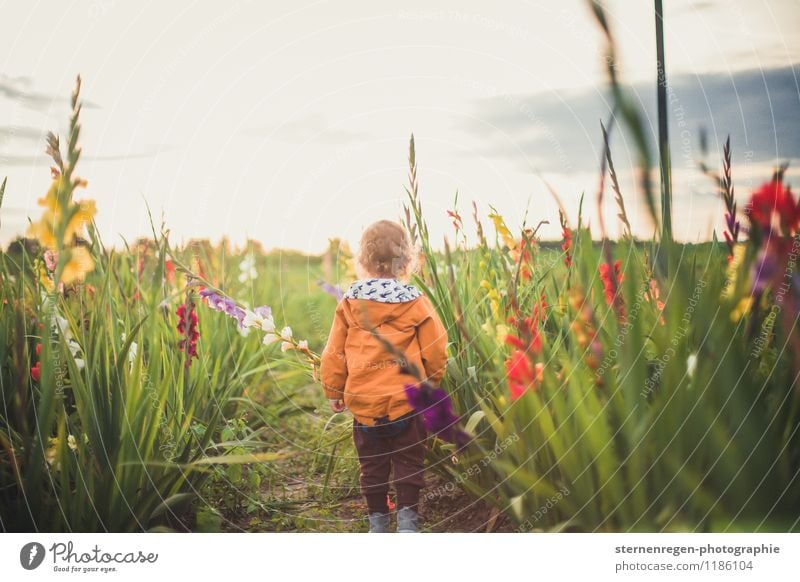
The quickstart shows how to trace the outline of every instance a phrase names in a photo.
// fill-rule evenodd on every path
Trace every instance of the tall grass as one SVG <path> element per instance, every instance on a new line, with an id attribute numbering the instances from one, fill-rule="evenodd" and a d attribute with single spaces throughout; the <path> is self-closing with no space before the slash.
<path id="1" fill-rule="evenodd" d="M 251 399 L 261 392 L 275 389 L 276 360 L 266 357 L 258 338 L 243 338 L 221 319 L 199 309 L 199 358 L 188 362 L 178 346 L 176 307 L 185 300 L 187 281 L 171 267 L 166 236 L 154 231 L 154 238 L 122 253 L 106 249 L 91 223 L 86 234 L 58 240 L 62 257 L 78 246 L 89 249 L 94 268 L 79 280 L 60 287 L 58 269 L 49 273 L 44 264 L 43 247 L 28 238 L 0 256 L 0 455 L 0 528 L 9 531 L 133 531 L 182 526 L 176 518 L 184 513 L 218 464 L 269 463 L 278 453 L 264 450 L 264 439 L 256 438 L 268 423 L 280 422 L 303 408 L 287 406 L 288 391 L 257 403 Z M 75 91 L 67 152 L 61 153 L 56 137 L 50 138 L 51 154 L 65 176 L 72 176 L 81 153 L 78 146 L 80 102 Z M 197 243 L 176 251 L 189 262 L 224 275 L 224 258 Z M 224 436 L 229 419 L 247 416 L 254 430 L 252 439 L 228 444 Z M 75 207 L 71 189 L 60 189 L 57 194 L 64 207 Z M 263 286 L 240 286 L 242 293 L 263 295 Z M 237 276 L 234 268 L 219 284 Z"/>
<path id="2" fill-rule="evenodd" d="M 728 246 L 716 243 L 675 247 L 681 258 L 666 275 L 653 265 L 653 243 L 636 243 L 630 236 L 615 244 L 592 242 L 590 230 L 580 225 L 572 233 L 570 256 L 537 243 L 524 225 L 515 239 L 502 219 L 494 214 L 498 242 L 489 244 L 476 214 L 477 246 L 445 253 L 445 261 L 433 250 L 419 200 L 414 143 L 411 139 L 408 223 L 418 236 L 427 261 L 417 281 L 433 299 L 451 337 L 451 356 L 445 383 L 459 411 L 477 437 L 475 445 L 454 456 L 452 446 L 436 441 L 434 467 L 472 493 L 504 510 L 522 530 L 571 528 L 583 531 L 730 531 L 739 530 L 796 531 L 800 523 L 800 426 L 798 366 L 792 355 L 798 315 L 790 302 L 783 306 L 792 312 L 777 323 L 762 317 L 777 306 L 776 289 L 759 297 L 760 310 L 749 308 L 753 301 L 753 273 L 759 272 L 757 239 L 733 246 L 736 258 L 729 261 Z M 508 336 L 522 332 L 508 321 L 519 321 L 521 314 L 537 321 L 542 346 L 525 357 L 541 366 L 541 377 L 531 374 L 522 397 L 511 399 Z M 622 278 L 610 281 L 599 274 L 618 261 Z M 614 189 L 625 221 L 623 199 L 614 178 Z M 531 240 L 528 258 L 519 249 Z"/>

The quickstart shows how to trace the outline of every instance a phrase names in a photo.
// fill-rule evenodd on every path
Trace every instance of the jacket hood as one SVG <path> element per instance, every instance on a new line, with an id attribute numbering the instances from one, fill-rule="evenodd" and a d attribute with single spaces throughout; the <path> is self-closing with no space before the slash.
<path id="1" fill-rule="evenodd" d="M 346 292 L 343 299 L 348 307 L 348 319 L 351 324 L 366 330 L 371 326 L 376 327 L 386 324 L 399 329 L 405 329 L 418 325 L 428 314 L 427 307 L 418 301 L 423 295 L 415 286 L 393 279 L 374 278 L 355 281 Z"/>
<path id="2" fill-rule="evenodd" d="M 364 299 L 384 303 L 403 303 L 414 300 L 420 296 L 421 292 L 413 285 L 401 282 L 393 278 L 371 278 L 354 281 L 350 286 L 344 295 L 345 298 L 352 299 Z"/>

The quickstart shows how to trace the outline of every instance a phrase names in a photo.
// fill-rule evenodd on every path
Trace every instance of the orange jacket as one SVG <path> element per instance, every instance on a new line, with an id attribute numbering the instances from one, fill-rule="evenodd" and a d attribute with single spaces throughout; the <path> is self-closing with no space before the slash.
<path id="1" fill-rule="evenodd" d="M 390 421 L 412 410 L 405 395 L 404 385 L 418 383 L 413 376 L 401 372 L 399 363 L 370 331 L 370 327 L 404 354 L 408 361 L 416 365 L 419 372 L 437 385 L 445 374 L 446 359 L 447 332 L 428 298 L 409 285 L 420 296 L 400 302 L 388 303 L 371 299 L 353 298 L 350 292 L 338 303 L 329 337 L 321 358 L 321 380 L 327 399 L 342 399 L 357 421 L 369 425 L 375 425 L 375 419 L 386 416 Z"/>

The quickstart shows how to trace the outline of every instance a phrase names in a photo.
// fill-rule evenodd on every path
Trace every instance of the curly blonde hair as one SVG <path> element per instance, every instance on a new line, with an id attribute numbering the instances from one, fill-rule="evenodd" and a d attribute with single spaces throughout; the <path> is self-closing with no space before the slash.
<path id="1" fill-rule="evenodd" d="M 361 274 L 373 277 L 406 279 L 413 273 L 416 265 L 417 254 L 404 227 L 399 223 L 388 220 L 381 220 L 372 224 L 364 230 L 361 239 L 357 262 L 361 269 Z"/>

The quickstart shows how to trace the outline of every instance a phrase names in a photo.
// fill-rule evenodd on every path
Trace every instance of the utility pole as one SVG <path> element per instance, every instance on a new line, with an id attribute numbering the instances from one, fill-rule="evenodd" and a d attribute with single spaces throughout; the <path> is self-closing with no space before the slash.
<path id="1" fill-rule="evenodd" d="M 663 23 L 663 11 L 662 0 L 655 0 L 657 67 L 658 78 L 657 97 L 661 190 L 662 242 L 668 245 L 672 242 L 672 199 L 670 154 L 668 136 L 666 68 L 665 59 Z"/>

